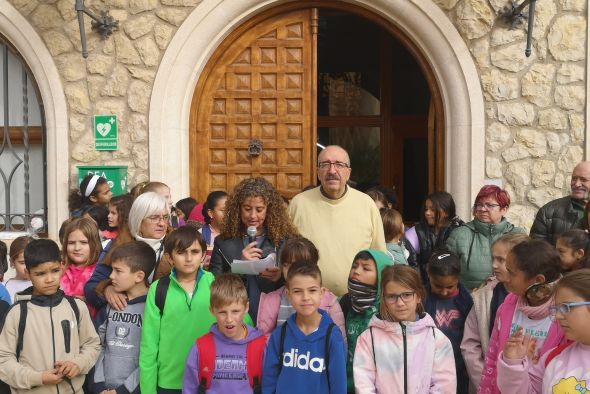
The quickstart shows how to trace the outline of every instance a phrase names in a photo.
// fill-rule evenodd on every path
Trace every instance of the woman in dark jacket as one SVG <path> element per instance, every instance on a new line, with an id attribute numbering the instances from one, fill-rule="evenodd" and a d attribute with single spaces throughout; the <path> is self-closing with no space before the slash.
<path id="1" fill-rule="evenodd" d="M 456 215 L 455 203 L 451 194 L 443 191 L 431 193 L 427 198 L 424 203 L 421 220 L 419 223 L 405 232 L 405 237 L 409 242 L 413 250 L 410 250 L 410 257 L 415 256 L 415 261 L 409 261 L 410 265 L 418 265 L 423 282 L 426 286 L 428 280 L 426 267 L 431 256 L 436 250 L 446 249 L 446 242 L 452 231 L 465 223 Z"/>
<path id="2" fill-rule="evenodd" d="M 215 275 L 230 271 L 233 260 L 257 260 L 262 259 L 274 252 L 279 257 L 281 246 L 287 238 L 299 235 L 290 220 L 280 195 L 269 182 L 261 177 L 244 180 L 237 185 L 227 201 L 226 206 L 223 231 L 215 240 L 209 270 Z M 242 275 L 248 291 L 250 306 L 249 312 L 252 319 L 256 322 L 259 301 L 261 292 L 269 292 L 281 287 L 281 272 L 278 266 L 266 270 L 258 275 Z M 250 227 L 256 228 L 255 241 L 250 242 L 246 231 Z"/>

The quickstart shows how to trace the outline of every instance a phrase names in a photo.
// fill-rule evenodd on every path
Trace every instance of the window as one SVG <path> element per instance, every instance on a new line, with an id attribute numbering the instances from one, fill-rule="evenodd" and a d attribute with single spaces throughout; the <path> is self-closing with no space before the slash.
<path id="1" fill-rule="evenodd" d="M 45 119 L 37 85 L 25 61 L 6 39 L 0 34 L 0 231 L 23 231 L 43 233 L 47 232 L 47 219 L 46 176 Z"/>

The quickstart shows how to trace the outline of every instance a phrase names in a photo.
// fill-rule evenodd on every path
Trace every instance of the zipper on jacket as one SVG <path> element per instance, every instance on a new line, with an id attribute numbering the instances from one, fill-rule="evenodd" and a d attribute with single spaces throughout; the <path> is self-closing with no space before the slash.
<path id="1" fill-rule="evenodd" d="M 408 394 L 408 384 L 407 363 L 407 343 L 406 330 L 406 326 L 400 322 L 400 324 L 402 332 L 403 339 L 404 361 L 404 394 Z"/>

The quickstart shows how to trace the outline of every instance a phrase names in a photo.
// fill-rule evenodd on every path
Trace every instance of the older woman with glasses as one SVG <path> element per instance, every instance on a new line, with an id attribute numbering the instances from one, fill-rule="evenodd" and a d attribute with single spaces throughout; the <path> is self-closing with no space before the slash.
<path id="1" fill-rule="evenodd" d="M 131 207 L 127 226 L 120 229 L 119 235 L 107 245 L 99 258 L 99 262 L 93 275 L 84 288 L 87 301 L 99 309 L 108 303 L 113 309 L 120 310 L 125 309 L 127 302 L 125 295 L 115 291 L 108 281 L 110 275 L 112 271 L 111 264 L 111 256 L 116 247 L 135 240 L 144 242 L 153 248 L 156 254 L 156 267 L 149 278 L 150 282 L 171 273 L 171 265 L 164 254 L 163 240 L 168 232 L 170 215 L 166 199 L 155 192 L 148 192 L 137 196 Z"/>
<path id="2" fill-rule="evenodd" d="M 492 275 L 492 265 L 491 246 L 495 240 L 507 233 L 526 233 L 525 229 L 512 225 L 505 217 L 510 205 L 510 197 L 507 191 L 493 185 L 483 186 L 476 197 L 473 209 L 474 219 L 453 231 L 447 240 L 447 248 L 459 256 L 461 260 L 461 279 L 468 289 L 474 289 L 480 286 L 486 279 Z"/>

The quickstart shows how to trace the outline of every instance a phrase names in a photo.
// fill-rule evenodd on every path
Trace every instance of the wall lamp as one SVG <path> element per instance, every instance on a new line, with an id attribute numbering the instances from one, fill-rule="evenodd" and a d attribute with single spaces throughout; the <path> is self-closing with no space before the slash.
<path id="1" fill-rule="evenodd" d="M 97 31 L 102 37 L 104 39 L 108 38 L 115 30 L 118 30 L 119 22 L 112 17 L 108 11 L 101 11 L 100 17 L 89 10 L 85 9 L 84 0 L 76 0 L 75 7 L 76 12 L 77 12 L 80 31 L 82 50 L 82 54 L 84 58 L 88 57 L 85 29 L 84 28 L 84 14 L 88 15 L 92 20 L 92 30 Z"/>
<path id="2" fill-rule="evenodd" d="M 531 56 L 531 51 L 533 36 L 534 17 L 536 0 L 525 0 L 517 6 L 514 0 L 513 0 L 511 6 L 506 6 L 500 13 L 501 20 L 512 29 L 515 29 L 521 26 L 528 18 L 527 37 L 527 42 L 525 52 L 526 57 Z M 523 12 L 524 8 L 528 6 L 529 7 L 528 12 L 528 17 Z"/>

